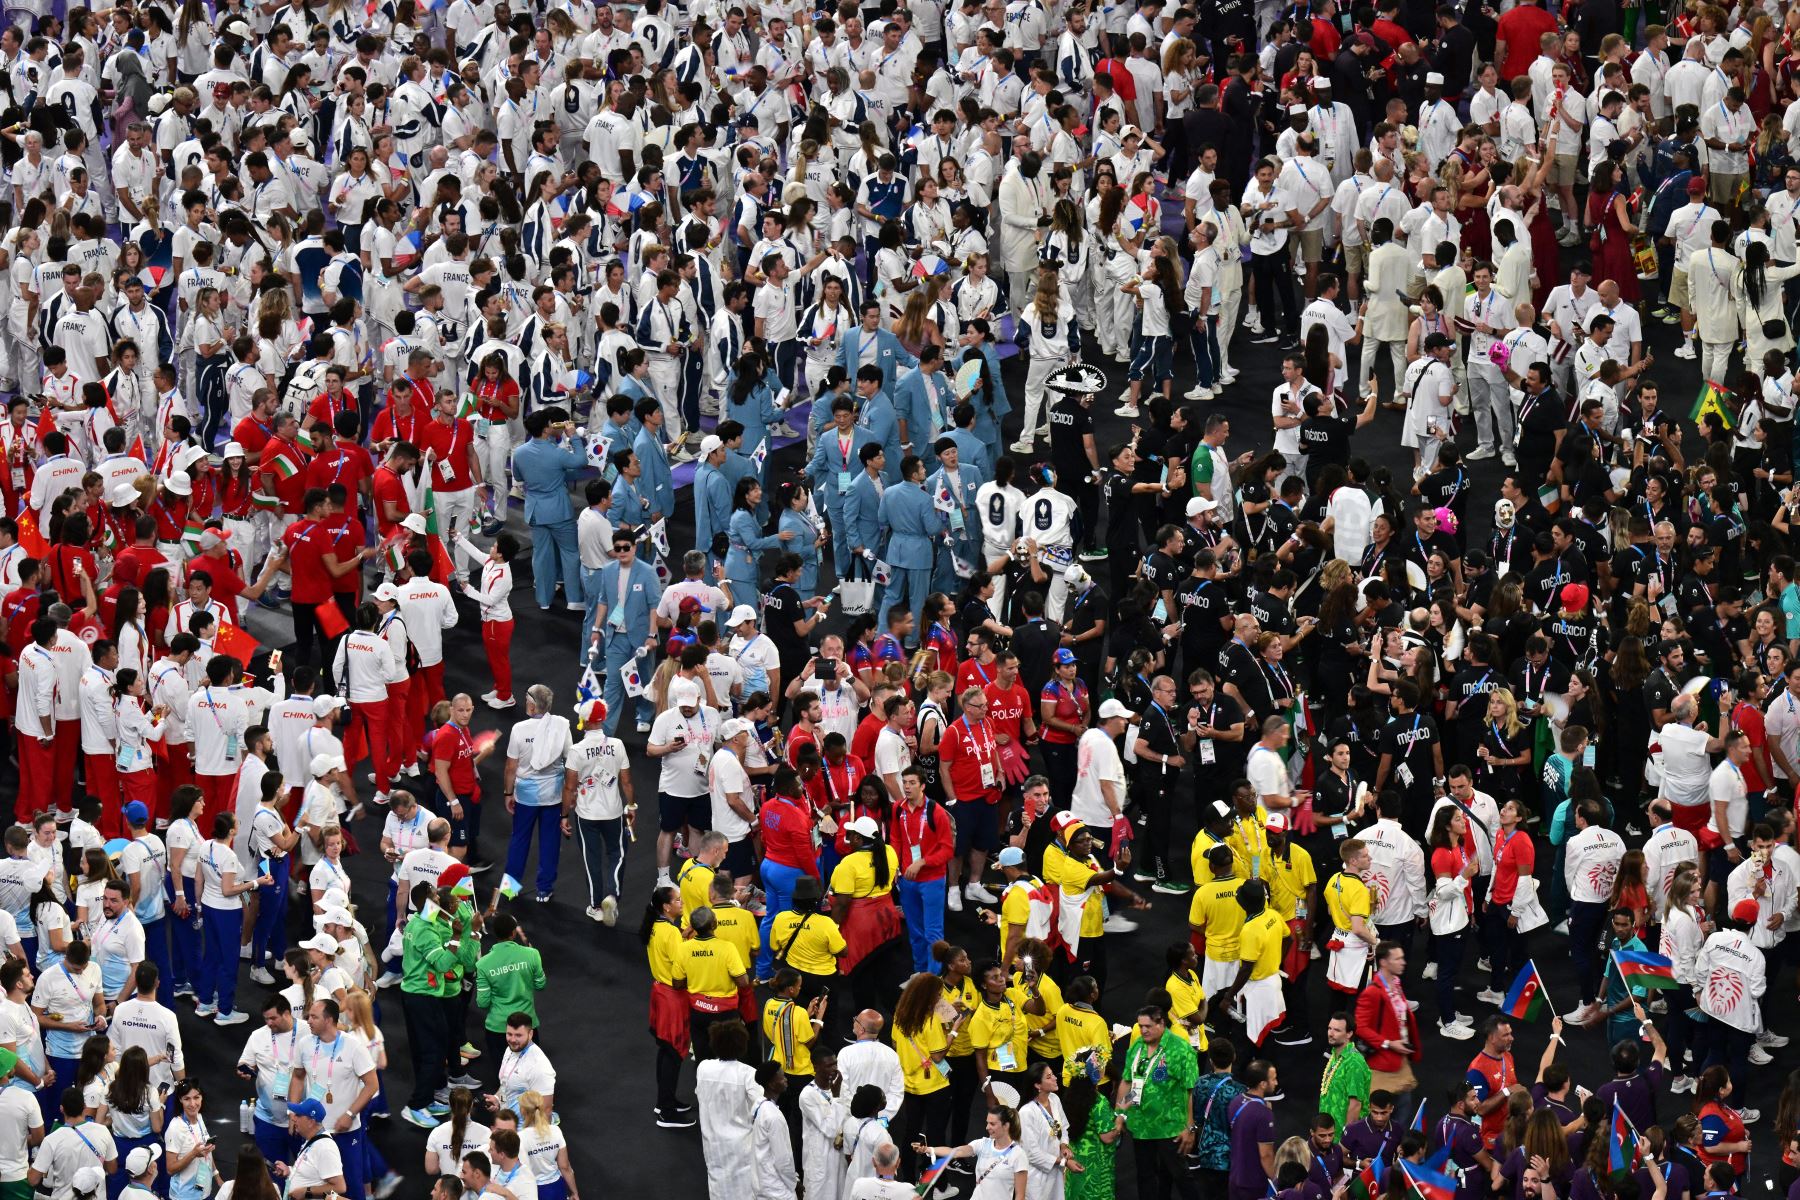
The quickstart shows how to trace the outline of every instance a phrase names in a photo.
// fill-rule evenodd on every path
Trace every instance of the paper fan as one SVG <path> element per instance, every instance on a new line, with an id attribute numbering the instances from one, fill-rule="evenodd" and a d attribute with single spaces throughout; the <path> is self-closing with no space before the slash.
<path id="1" fill-rule="evenodd" d="M 911 266 L 911 274 L 919 278 L 945 274 L 949 271 L 948 263 L 942 258 L 934 254 L 927 254 L 914 261 Z"/>
<path id="2" fill-rule="evenodd" d="M 1136 236 L 1143 231 L 1150 217 L 1151 211 L 1155 203 L 1148 194 L 1141 193 L 1131 197 L 1122 208 L 1120 221 L 1128 236 Z"/>
<path id="3" fill-rule="evenodd" d="M 980 386 L 982 376 L 983 360 L 978 357 L 964 362 L 958 369 L 954 377 L 953 386 L 959 400 L 966 399 Z"/>
<path id="4" fill-rule="evenodd" d="M 1691 679 L 1679 689 L 1682 695 L 1697 696 L 1708 688 L 1712 681 L 1711 676 L 1699 675 Z"/>

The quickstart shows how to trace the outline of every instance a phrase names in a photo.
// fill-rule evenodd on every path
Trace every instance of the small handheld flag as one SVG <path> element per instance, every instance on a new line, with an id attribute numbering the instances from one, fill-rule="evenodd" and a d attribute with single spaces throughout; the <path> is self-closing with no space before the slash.
<path id="1" fill-rule="evenodd" d="M 1376 1154 L 1362 1170 L 1349 1181 L 1347 1188 L 1352 1200 L 1377 1200 L 1383 1191 L 1387 1166 L 1380 1156 Z"/>
<path id="2" fill-rule="evenodd" d="M 666 519 L 660 517 L 649 525 L 648 536 L 655 553 L 660 557 L 667 557 L 670 552 L 670 545 L 666 525 Z"/>
<path id="3" fill-rule="evenodd" d="M 1627 986 L 1654 989 L 1670 989 L 1680 986 L 1673 976 L 1672 962 L 1669 958 L 1646 951 L 1615 950 L 1612 955 L 1613 962 Z"/>
<path id="4" fill-rule="evenodd" d="M 392 257 L 392 262 L 397 269 L 411 264 L 420 257 L 422 245 L 422 234 L 415 230 L 398 239 Z"/>
<path id="5" fill-rule="evenodd" d="M 1706 380 L 1689 411 L 1689 418 L 1698 425 L 1708 413 L 1716 416 L 1724 430 L 1731 431 L 1735 423 L 1729 407 L 1729 402 L 1733 394 L 1714 381 Z"/>
<path id="6" fill-rule="evenodd" d="M 1414 1131 L 1423 1132 L 1425 1128 L 1424 1121 L 1425 1101 L 1422 1096 L 1416 1108 L 1410 1129 Z"/>
<path id="7" fill-rule="evenodd" d="M 497 890 L 502 897 L 510 900 L 516 898 L 522 890 L 522 885 L 519 880 L 509 874 L 504 874 Z"/>
<path id="8" fill-rule="evenodd" d="M 1528 960 L 1513 982 L 1501 1007 L 1503 1012 L 1516 1019 L 1529 1021 L 1538 1019 L 1547 1007 L 1542 981 L 1533 961 Z"/>
<path id="9" fill-rule="evenodd" d="M 1422 1200 L 1453 1200 L 1458 1190 L 1457 1180 L 1450 1176 L 1423 1166 L 1411 1164 L 1401 1159 L 1399 1165 L 1405 1177 Z"/>
<path id="10" fill-rule="evenodd" d="M 915 1190 L 918 1196 L 925 1197 L 932 1191 L 941 1177 L 950 1160 L 950 1156 L 946 1155 L 938 1158 L 926 1169 L 922 1172 Z"/>
<path id="11" fill-rule="evenodd" d="M 1613 1101 L 1613 1108 L 1608 1130 L 1608 1169 L 1610 1174 L 1616 1177 L 1636 1169 L 1639 1155 L 1639 1141 L 1637 1132 L 1623 1111 L 1619 1098 L 1615 1095 Z"/>

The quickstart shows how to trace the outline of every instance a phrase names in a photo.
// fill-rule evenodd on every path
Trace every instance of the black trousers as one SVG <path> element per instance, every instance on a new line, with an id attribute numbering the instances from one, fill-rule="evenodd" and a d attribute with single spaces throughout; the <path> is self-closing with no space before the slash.
<path id="1" fill-rule="evenodd" d="M 1265 332 L 1285 334 L 1290 339 L 1298 337 L 1300 318 L 1289 257 L 1284 247 L 1283 251 L 1269 255 L 1253 254 L 1251 263 L 1257 296 L 1257 303 Z M 1280 323 L 1276 319 L 1279 305 Z"/>
<path id="2" fill-rule="evenodd" d="M 1185 1200 L 1199 1200 L 1198 1189 L 1188 1171 L 1186 1162 L 1178 1151 L 1175 1139 L 1134 1139 L 1132 1140 L 1139 1200 L 1169 1200 L 1177 1194 Z"/>
<path id="3" fill-rule="evenodd" d="M 408 1107 L 423 1110 L 430 1105 L 437 1090 L 447 1085 L 445 1065 L 450 1043 L 445 1004 L 442 997 L 403 992 L 402 1007 L 406 1023 L 413 1073 L 413 1085 Z"/>

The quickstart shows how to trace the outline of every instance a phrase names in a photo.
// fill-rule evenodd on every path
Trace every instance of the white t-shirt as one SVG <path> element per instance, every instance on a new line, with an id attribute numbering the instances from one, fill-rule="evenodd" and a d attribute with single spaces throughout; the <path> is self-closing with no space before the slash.
<path id="1" fill-rule="evenodd" d="M 1716 816 L 1709 816 L 1708 829 L 1732 839 L 1743 838 L 1747 819 L 1747 788 L 1741 768 L 1727 758 L 1710 772 L 1708 791 L 1711 802 L 1724 801 L 1729 830 L 1718 830 Z"/>
<path id="2" fill-rule="evenodd" d="M 706 766 L 711 757 L 713 743 L 722 721 L 717 710 L 701 704 L 692 717 L 685 716 L 678 707 L 671 706 L 657 717 L 647 743 L 659 747 L 671 744 L 678 736 L 686 739 L 685 745 L 661 757 L 659 791 L 674 797 L 689 798 L 706 794 L 708 789 Z"/>
<path id="3" fill-rule="evenodd" d="M 490 1128 L 473 1120 L 466 1122 L 460 1147 L 453 1154 L 451 1150 L 452 1122 L 445 1120 L 427 1135 L 426 1151 L 438 1154 L 439 1174 L 458 1174 L 462 1159 L 472 1152 L 478 1151 L 487 1154 Z"/>
<path id="4" fill-rule="evenodd" d="M 876 774 L 884 778 L 889 775 L 899 776 L 900 772 L 912 763 L 913 755 L 903 736 L 894 731 L 891 725 L 882 728 L 877 735 L 873 758 Z"/>
<path id="5" fill-rule="evenodd" d="M 242 867 L 235 851 L 229 843 L 208 840 L 200 845 L 196 852 L 200 864 L 198 876 L 201 887 L 201 902 L 204 907 L 225 910 L 239 910 L 242 906 L 241 892 L 226 896 L 222 888 L 227 874 L 237 881 L 242 875 Z"/>
<path id="6" fill-rule="evenodd" d="M 499 1100 L 502 1107 L 517 1113 L 520 1098 L 526 1091 L 535 1091 L 548 1100 L 555 1094 L 556 1072 L 545 1052 L 534 1042 L 528 1045 L 523 1053 L 507 1049 L 498 1068 Z"/>
<path id="7" fill-rule="evenodd" d="M 26 1088 L 8 1087 L 0 1090 L 0 1182 L 17 1183 L 27 1178 L 31 1155 L 28 1142 L 30 1130 L 43 1128 L 42 1112 L 34 1093 Z"/>
<path id="8" fill-rule="evenodd" d="M 1661 744 L 1663 752 L 1663 795 L 1676 805 L 1685 806 L 1703 805 L 1708 802 L 1712 765 L 1707 749 L 1708 735 L 1702 731 L 1670 721 L 1653 738 Z"/>
<path id="9" fill-rule="evenodd" d="M 726 797 L 735 794 L 740 802 L 754 811 L 754 800 L 751 793 L 749 777 L 737 755 L 722 745 L 712 756 L 708 777 L 711 800 L 712 828 L 734 842 L 739 841 L 749 835 L 749 823 L 732 808 Z"/>
<path id="10" fill-rule="evenodd" d="M 294 1068 L 305 1072 L 306 1096 L 320 1101 L 326 1108 L 325 1129 L 332 1129 L 340 1117 L 349 1111 L 362 1086 L 361 1077 L 375 1070 L 375 1066 L 364 1039 L 357 1034 L 341 1032 L 328 1044 L 307 1031 L 300 1034 L 295 1051 Z M 353 1131 L 362 1128 L 361 1114 L 352 1114 L 349 1128 Z"/>
<path id="11" fill-rule="evenodd" d="M 1100 785 L 1102 780 L 1114 782 L 1123 808 L 1125 778 L 1122 761 L 1111 736 L 1102 726 L 1085 730 L 1077 744 L 1077 776 L 1073 786 L 1070 810 L 1076 818 L 1096 830 L 1099 836 L 1106 836 L 1112 828 L 1113 815 L 1106 802 Z"/>
<path id="12" fill-rule="evenodd" d="M 617 819 L 623 815 L 623 800 L 618 782 L 620 774 L 629 764 L 626 748 L 621 740 L 607 736 L 598 727 L 589 730 L 584 738 L 569 749 L 563 766 L 576 776 L 576 815 L 578 819 L 593 820 Z"/>
<path id="13" fill-rule="evenodd" d="M 32 1159 L 31 1167 L 43 1174 L 43 1190 L 48 1192 L 52 1200 L 73 1200 L 73 1176 L 83 1167 L 98 1166 L 104 1170 L 105 1161 L 117 1159 L 116 1145 L 110 1131 L 96 1122 L 86 1120 L 78 1127 L 62 1126 L 48 1133 Z"/>
<path id="14" fill-rule="evenodd" d="M 288 1192 L 294 1192 L 318 1187 L 330 1179 L 344 1174 L 341 1154 L 335 1141 L 322 1131 L 299 1148 L 291 1165 L 288 1178 Z M 329 1119 L 325 1127 L 330 1128 Z"/>

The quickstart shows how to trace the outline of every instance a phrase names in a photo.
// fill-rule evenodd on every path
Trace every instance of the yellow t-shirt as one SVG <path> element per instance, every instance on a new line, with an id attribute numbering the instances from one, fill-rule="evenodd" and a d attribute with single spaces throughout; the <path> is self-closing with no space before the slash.
<path id="1" fill-rule="evenodd" d="M 960 1010 L 973 1013 L 980 1003 L 980 994 L 972 979 L 965 976 L 959 988 L 945 987 L 944 999 Z M 947 1057 L 959 1057 L 972 1054 L 973 1049 L 969 1033 L 969 1019 L 965 1019 L 960 1025 L 947 1050 Z"/>
<path id="2" fill-rule="evenodd" d="M 692 913 L 701 907 L 711 907 L 711 884 L 717 870 L 695 859 L 689 859 L 677 870 L 676 881 L 682 902 L 682 924 L 684 929 L 689 927 Z"/>
<path id="3" fill-rule="evenodd" d="M 795 1000 L 772 996 L 763 1003 L 762 1029 L 771 1049 L 771 1058 L 780 1064 L 787 1076 L 810 1077 L 814 1072 L 809 1050 L 817 1034 L 804 1005 Z"/>
<path id="4" fill-rule="evenodd" d="M 1198 972 L 1189 980 L 1176 973 L 1170 973 L 1164 988 L 1170 993 L 1172 1001 L 1169 1015 L 1172 1021 L 1185 1021 L 1197 1014 L 1205 995 Z M 1195 1022 L 1190 1040 L 1198 1050 L 1205 1050 L 1208 1044 L 1204 1023 Z"/>
<path id="5" fill-rule="evenodd" d="M 1357 876 L 1341 870 L 1323 887 L 1324 899 L 1335 930 L 1347 932 L 1352 929 L 1352 916 L 1360 916 L 1368 925 L 1372 916 L 1372 895 L 1366 884 Z"/>
<path id="6" fill-rule="evenodd" d="M 1238 957 L 1240 961 L 1253 963 L 1250 977 L 1252 981 L 1264 979 L 1276 974 L 1280 966 L 1283 942 L 1287 932 L 1285 924 L 1273 910 L 1267 909 L 1243 923 Z"/>
<path id="7" fill-rule="evenodd" d="M 1065 1085 L 1084 1069 L 1082 1057 L 1083 1052 L 1091 1050 L 1098 1055 L 1098 1061 L 1104 1064 L 1110 1057 L 1112 1042 L 1109 1022 L 1091 1008 L 1066 1003 L 1059 1011 L 1056 1020 L 1057 1047 L 1063 1062 L 1062 1081 Z"/>
<path id="8" fill-rule="evenodd" d="M 647 949 L 649 968 L 655 982 L 670 985 L 681 976 L 685 961 L 684 943 L 681 931 L 671 921 L 659 920 L 653 926 Z"/>
<path id="9" fill-rule="evenodd" d="M 1309 853 L 1302 847 L 1290 842 L 1286 859 L 1272 853 L 1266 861 L 1268 870 L 1264 873 L 1270 884 L 1272 902 L 1284 922 L 1297 919 L 1297 906 L 1304 897 L 1307 888 L 1317 883 L 1317 876 Z"/>
<path id="10" fill-rule="evenodd" d="M 1000 1005 L 990 1005 L 984 998 L 979 1002 L 969 1025 L 972 1046 L 985 1055 L 985 1063 L 990 1071 L 1018 1072 L 1025 1068 L 1029 1030 L 1028 1017 L 1023 1010 L 1030 997 L 1022 988 L 1015 986 L 1009 987 Z"/>
<path id="11" fill-rule="evenodd" d="M 1204 933 L 1206 958 L 1215 961 L 1236 961 L 1238 957 L 1238 939 L 1244 920 L 1244 913 L 1235 896 L 1243 881 L 1235 877 L 1204 884 L 1197 888 L 1190 906 L 1190 925 Z"/>
<path id="12" fill-rule="evenodd" d="M 1091 859 L 1084 861 L 1074 859 L 1061 847 L 1053 844 L 1045 848 L 1043 864 L 1045 881 L 1059 887 L 1067 893 L 1078 893 L 1088 889 L 1093 876 L 1099 872 L 1098 864 Z M 1100 889 L 1093 889 L 1086 899 L 1079 932 L 1081 937 L 1097 937 L 1104 935 L 1105 911 Z"/>
<path id="13" fill-rule="evenodd" d="M 1268 813 L 1262 805 L 1258 804 L 1253 818 L 1233 817 L 1231 828 L 1226 840 L 1232 849 L 1236 860 L 1236 872 L 1241 879 L 1258 878 L 1266 876 L 1269 850 L 1266 828 Z"/>
<path id="14" fill-rule="evenodd" d="M 909 1095 L 927 1095 L 949 1087 L 948 1078 L 933 1062 L 932 1055 L 941 1050 L 947 1052 L 949 1042 L 942 1021 L 934 1014 L 927 1017 L 924 1026 L 914 1035 L 903 1034 L 897 1027 L 893 1030 L 892 1040 L 903 1071 L 905 1093 Z"/>
<path id="15" fill-rule="evenodd" d="M 837 972 L 836 955 L 846 949 L 846 943 L 836 922 L 824 914 L 805 915 L 789 910 L 776 915 L 771 926 L 769 947 L 778 955 L 786 946 L 786 964 L 795 970 L 814 975 L 829 975 Z"/>
<path id="16" fill-rule="evenodd" d="M 1190 862 L 1193 878 L 1196 886 L 1211 881 L 1215 878 L 1207 860 L 1208 853 L 1212 847 L 1221 844 L 1219 840 L 1202 828 L 1195 836 L 1190 851 Z"/>
<path id="17" fill-rule="evenodd" d="M 737 946 L 718 937 L 688 939 L 683 945 L 685 952 L 685 969 L 677 974 L 686 978 L 689 993 L 718 999 L 728 999 L 739 994 L 736 979 L 746 973 L 746 966 Z"/>
<path id="18" fill-rule="evenodd" d="M 1030 892 L 1042 886 L 1040 881 L 1030 876 L 1025 876 L 1012 883 L 1008 884 L 1003 892 L 997 926 L 999 938 L 999 953 L 1004 955 L 1012 929 L 1025 927 L 1029 922 L 1031 904 Z"/>
<path id="19" fill-rule="evenodd" d="M 883 847 L 888 864 L 888 883 L 884 886 L 876 884 L 871 850 L 860 850 L 852 853 L 839 862 L 833 871 L 830 882 L 830 889 L 833 895 L 854 898 L 876 897 L 890 893 L 899 874 L 898 858 L 892 847 Z"/>
<path id="20" fill-rule="evenodd" d="M 1064 1004 L 1059 985 L 1050 977 L 1044 973 L 1039 965 L 1038 992 L 1044 1003 L 1045 1013 L 1042 1017 L 1025 1013 L 1031 1033 L 1030 1048 L 1042 1057 L 1051 1058 L 1061 1053 L 1056 1032 L 1056 1019 Z M 1011 977 L 1013 986 L 1025 991 L 1022 973 L 1015 971 Z"/>
<path id="21" fill-rule="evenodd" d="M 760 946 L 760 933 L 757 918 L 749 911 L 734 903 L 713 909 L 718 921 L 717 936 L 737 946 L 744 963 L 754 963 Z"/>

